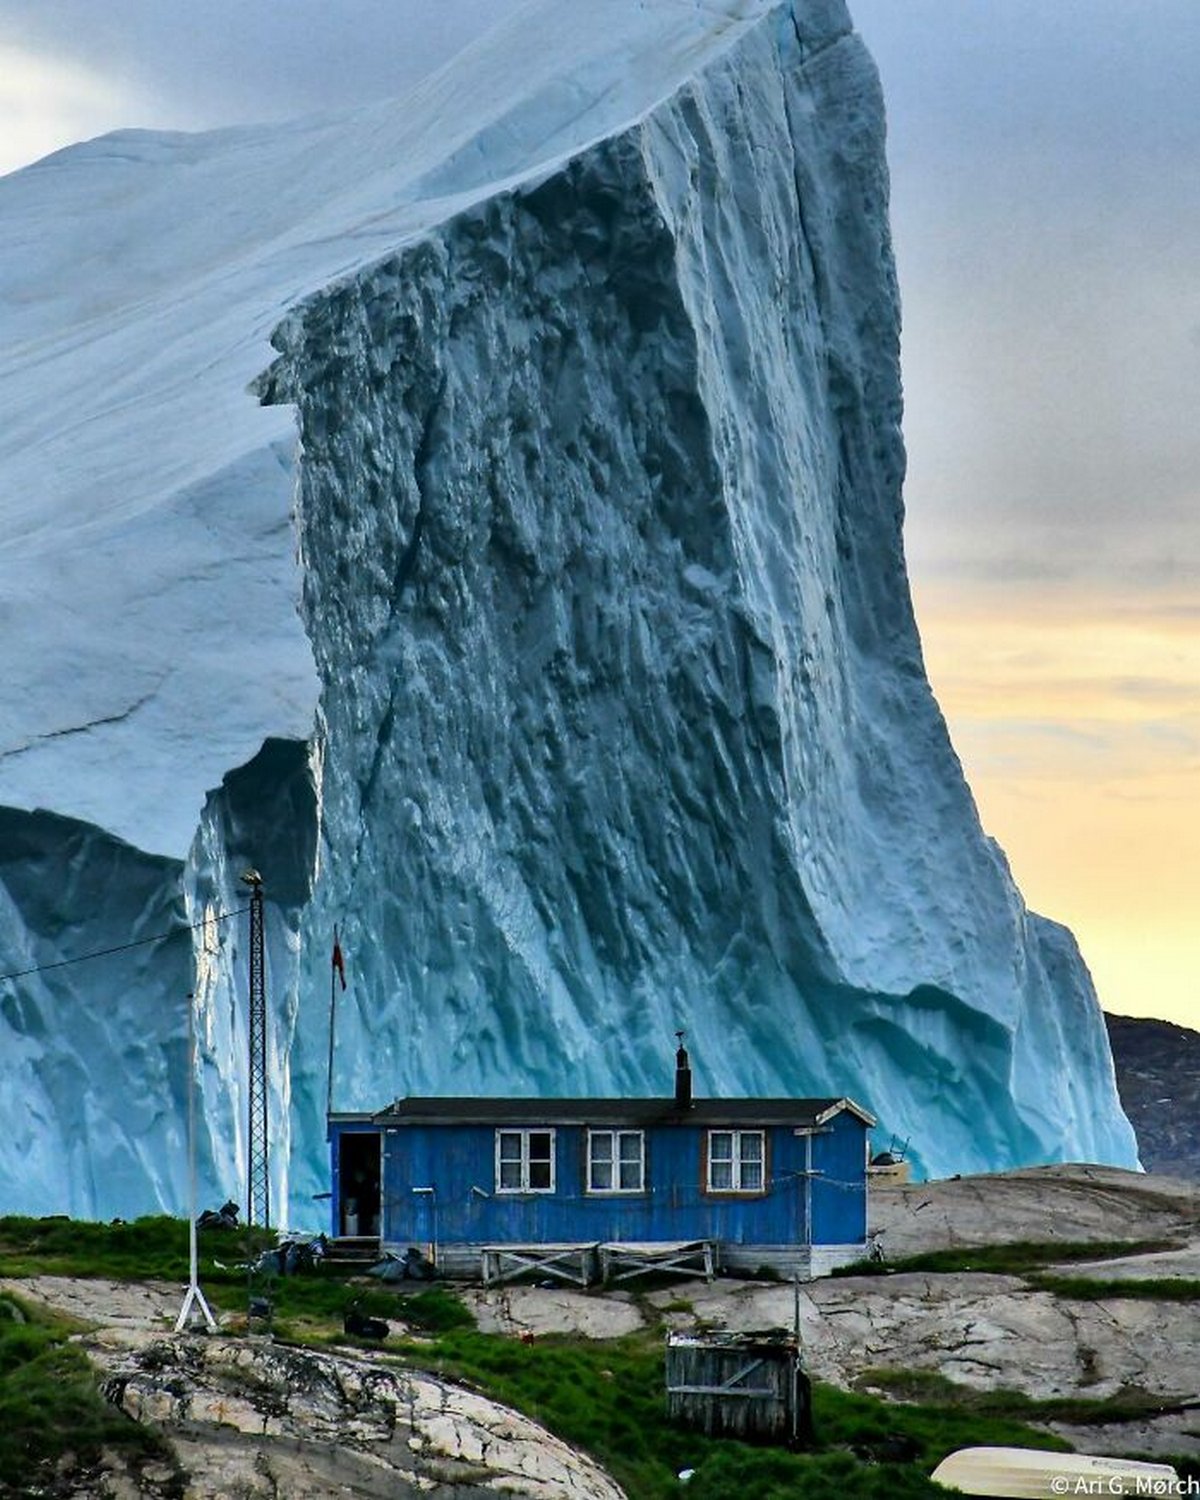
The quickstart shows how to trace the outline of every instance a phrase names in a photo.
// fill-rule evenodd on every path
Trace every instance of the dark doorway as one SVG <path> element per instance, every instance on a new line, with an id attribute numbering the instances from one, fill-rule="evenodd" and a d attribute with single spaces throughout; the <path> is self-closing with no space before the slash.
<path id="1" fill-rule="evenodd" d="M 380 1236 L 381 1181 L 381 1133 L 372 1131 L 341 1134 L 339 1160 L 339 1235 L 348 1236 Z"/>

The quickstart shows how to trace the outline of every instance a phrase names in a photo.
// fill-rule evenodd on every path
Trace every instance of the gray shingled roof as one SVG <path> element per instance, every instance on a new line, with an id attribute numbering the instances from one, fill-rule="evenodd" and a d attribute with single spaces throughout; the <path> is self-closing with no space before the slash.
<path id="1" fill-rule="evenodd" d="M 672 1098 L 494 1098 L 473 1096 L 402 1098 L 369 1118 L 380 1124 L 432 1123 L 497 1125 L 620 1122 L 638 1126 L 693 1123 L 704 1125 L 785 1125 L 814 1128 L 845 1109 L 870 1126 L 876 1124 L 873 1117 L 850 1099 L 835 1097 L 789 1099 L 695 1099 L 690 1107 L 680 1109 Z"/>

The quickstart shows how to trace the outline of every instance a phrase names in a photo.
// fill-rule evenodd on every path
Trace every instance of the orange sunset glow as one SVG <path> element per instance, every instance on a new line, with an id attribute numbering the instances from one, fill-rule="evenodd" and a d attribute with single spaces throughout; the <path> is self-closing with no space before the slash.
<path id="1" fill-rule="evenodd" d="M 1002 844 L 1029 906 L 1073 928 L 1106 1009 L 1122 1014 L 1155 1015 L 1194 1027 L 1200 1019 L 1196 977 L 1200 966 L 1200 927 L 1195 908 L 1200 881 L 1200 697 L 1200 611 L 1186 599 L 1142 601 L 1127 597 L 977 588 L 968 594 L 916 584 L 916 602 L 929 673 L 988 832 Z"/>

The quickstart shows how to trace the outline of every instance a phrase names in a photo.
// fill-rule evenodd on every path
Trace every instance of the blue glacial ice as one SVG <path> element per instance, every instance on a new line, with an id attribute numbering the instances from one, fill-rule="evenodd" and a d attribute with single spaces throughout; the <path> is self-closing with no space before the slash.
<path id="1" fill-rule="evenodd" d="M 401 100 L 311 121 L 191 137 L 127 133 L 74 148 L 0 183 L 41 260 L 0 248 L 10 352 L 0 385 L 2 532 L 23 563 L 2 603 L 46 643 L 43 663 L 9 634 L 9 703 L 0 728 L 0 801 L 9 805 L 0 882 L 0 947 L 5 971 L 171 929 L 110 980 L 89 964 L 1 985 L 0 1197 L 8 1206 L 106 1214 L 183 1203 L 184 995 L 198 997 L 205 1191 L 240 1197 L 245 1106 L 244 929 L 235 918 L 241 869 L 257 864 L 269 892 L 274 1197 L 307 1223 L 323 1187 L 330 936 L 340 923 L 350 984 L 339 1009 L 335 1104 L 371 1109 L 404 1092 L 656 1093 L 669 1087 L 672 1032 L 687 1028 L 700 1091 L 851 1094 L 935 1174 L 1066 1158 L 1135 1163 L 1094 990 L 1069 932 L 1029 912 L 977 813 L 924 674 L 903 557 L 899 305 L 888 236 L 883 110 L 875 70 L 839 2 L 604 0 L 585 8 L 533 0 Z M 86 234 L 131 256 L 99 256 L 93 278 L 55 275 Z"/>

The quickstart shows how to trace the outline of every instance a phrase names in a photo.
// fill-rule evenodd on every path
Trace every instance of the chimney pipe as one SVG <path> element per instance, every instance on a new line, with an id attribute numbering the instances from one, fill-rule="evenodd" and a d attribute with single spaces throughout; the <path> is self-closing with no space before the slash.
<path id="1" fill-rule="evenodd" d="M 692 1105 L 692 1077 L 688 1053 L 683 1044 L 685 1032 L 679 1031 L 675 1034 L 680 1042 L 676 1056 L 675 1092 L 675 1104 L 678 1109 L 690 1109 Z"/>

